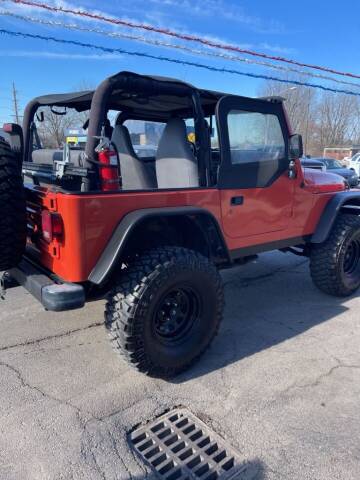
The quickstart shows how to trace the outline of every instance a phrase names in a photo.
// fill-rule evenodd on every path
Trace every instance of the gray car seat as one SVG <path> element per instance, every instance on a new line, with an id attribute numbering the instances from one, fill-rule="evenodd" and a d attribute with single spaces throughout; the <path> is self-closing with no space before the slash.
<path id="1" fill-rule="evenodd" d="M 185 122 L 179 118 L 174 118 L 169 120 L 164 130 L 158 146 L 156 161 L 156 171 L 158 186 L 160 188 L 180 188 L 195 187 L 199 186 L 199 175 L 197 162 L 187 138 L 187 134 Z"/>
<path id="2" fill-rule="evenodd" d="M 122 178 L 123 190 L 144 189 L 153 189 L 157 187 L 155 170 L 153 165 L 141 161 L 134 151 L 128 129 L 122 125 L 116 125 L 113 132 L 111 140 L 115 145 L 119 155 L 120 167 Z"/>

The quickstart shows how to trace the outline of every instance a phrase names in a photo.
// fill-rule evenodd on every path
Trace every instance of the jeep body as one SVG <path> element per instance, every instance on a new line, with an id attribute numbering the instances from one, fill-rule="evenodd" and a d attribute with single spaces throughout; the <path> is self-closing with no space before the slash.
<path id="1" fill-rule="evenodd" d="M 28 232 L 27 246 L 22 262 L 9 271 L 11 276 L 28 289 L 50 310 L 63 310 L 82 307 L 89 296 L 108 293 L 123 270 L 144 253 L 156 247 L 182 248 L 201 254 L 219 269 L 243 262 L 257 253 L 278 249 L 309 256 L 313 248 L 326 242 L 341 211 L 356 215 L 360 206 L 360 194 L 356 191 L 348 190 L 342 178 L 327 172 L 303 168 L 301 164 L 302 149 L 301 136 L 292 134 L 282 98 L 250 98 L 199 89 L 180 81 L 122 72 L 103 81 L 95 91 L 40 97 L 32 101 L 26 108 L 23 127 L 24 143 L 22 158 L 27 200 Z M 122 164 L 122 145 L 114 145 L 120 170 L 117 186 L 108 190 L 102 188 L 98 145 L 105 140 L 111 143 L 116 128 L 128 120 L 154 121 L 169 125 L 175 119 L 193 122 L 195 143 L 190 146 L 196 164 L 195 177 L 183 173 L 181 150 L 189 163 L 187 139 L 179 139 L 179 129 L 160 145 L 156 156 L 146 160 L 157 176 L 155 187 L 138 188 L 137 183 L 124 185 L 126 173 Z M 54 109 L 74 108 L 78 111 L 89 111 L 86 148 L 80 153 L 80 162 L 74 163 L 65 151 L 52 165 L 36 162 L 34 118 L 44 106 Z M 108 113 L 111 109 L 117 113 L 109 131 Z M 169 150 L 164 154 L 158 153 L 162 149 Z M 53 150 L 49 152 L 50 157 L 55 158 Z M 216 129 L 216 142 L 212 137 Z"/>

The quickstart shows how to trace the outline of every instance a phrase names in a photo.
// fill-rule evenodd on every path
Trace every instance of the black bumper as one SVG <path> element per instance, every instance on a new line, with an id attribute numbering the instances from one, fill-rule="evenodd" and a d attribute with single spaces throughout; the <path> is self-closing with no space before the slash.
<path id="1" fill-rule="evenodd" d="M 85 303 L 85 293 L 84 289 L 81 285 L 70 283 L 60 283 L 56 282 L 48 276 L 39 268 L 34 264 L 25 258 L 23 258 L 19 265 L 8 272 L 13 279 L 20 285 L 24 287 L 30 293 L 43 305 L 45 309 L 52 311 L 63 311 L 81 308 Z"/>

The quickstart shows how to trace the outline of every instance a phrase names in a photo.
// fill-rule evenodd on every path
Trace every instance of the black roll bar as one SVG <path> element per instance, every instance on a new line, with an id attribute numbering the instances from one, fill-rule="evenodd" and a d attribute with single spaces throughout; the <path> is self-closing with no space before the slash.
<path id="1" fill-rule="evenodd" d="M 205 172 L 208 168 L 210 160 L 209 158 L 210 152 L 206 153 L 208 144 L 207 132 L 205 132 L 205 119 L 201 104 L 200 95 L 198 91 L 192 86 L 180 83 L 157 80 L 152 79 L 148 77 L 139 77 L 132 75 L 125 75 L 122 73 L 105 79 L 98 87 L 95 91 L 91 104 L 90 116 L 87 141 L 85 152 L 86 166 L 90 171 L 97 173 L 97 160 L 95 149 L 98 143 L 101 132 L 106 116 L 107 112 L 111 106 L 110 98 L 113 91 L 116 89 L 131 93 L 136 93 L 141 92 L 148 95 L 157 95 L 155 94 L 169 95 L 188 96 L 192 100 L 195 117 L 195 130 L 199 145 L 198 149 L 200 170 L 201 184 L 206 186 L 207 180 Z M 92 185 L 88 178 L 83 185 L 83 191 L 88 191 L 97 185 Z M 97 183 L 97 174 L 90 178 L 95 178 Z"/>

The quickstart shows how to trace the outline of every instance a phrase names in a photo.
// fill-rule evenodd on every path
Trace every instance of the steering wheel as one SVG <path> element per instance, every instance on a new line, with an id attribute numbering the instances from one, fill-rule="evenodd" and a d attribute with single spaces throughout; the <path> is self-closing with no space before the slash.
<path id="1" fill-rule="evenodd" d="M 197 154 L 196 146 L 195 143 L 188 141 L 189 144 L 191 149 L 194 156 L 195 158 Z"/>

